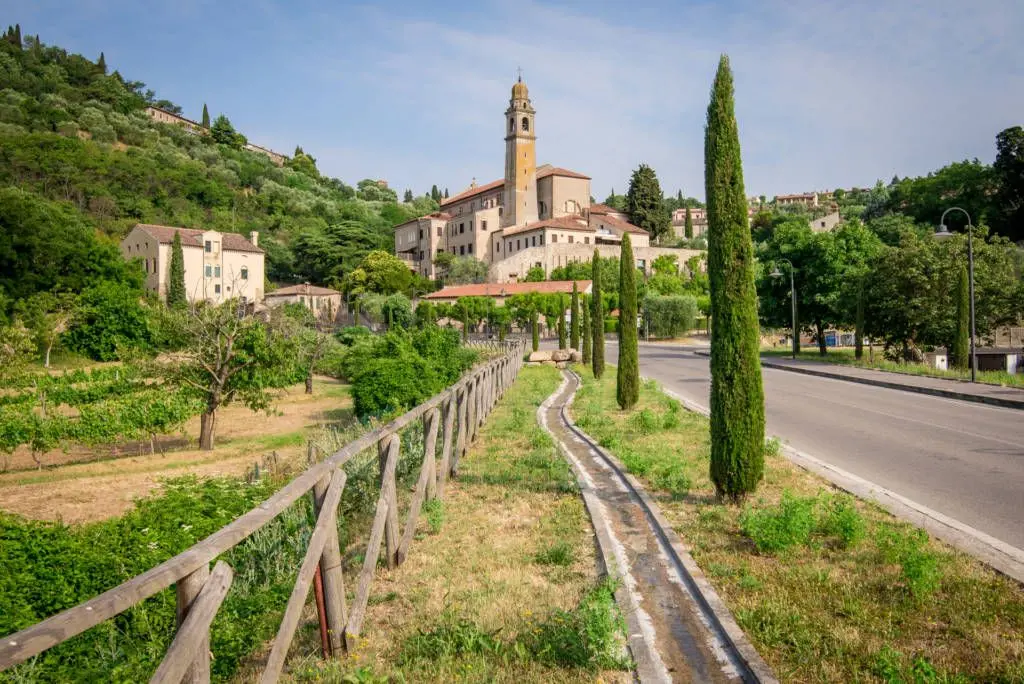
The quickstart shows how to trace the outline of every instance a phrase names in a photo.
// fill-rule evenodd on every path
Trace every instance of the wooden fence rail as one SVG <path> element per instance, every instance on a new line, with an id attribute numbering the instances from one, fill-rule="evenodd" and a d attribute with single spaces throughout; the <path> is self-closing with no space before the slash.
<path id="1" fill-rule="evenodd" d="M 473 369 L 455 384 L 387 424 L 357 438 L 304 471 L 263 503 L 178 555 L 100 595 L 0 640 L 0 671 L 6 670 L 111 618 L 174 585 L 177 599 L 177 633 L 151 681 L 165 684 L 209 682 L 210 676 L 210 626 L 230 587 L 234 572 L 223 560 L 218 560 L 211 573 L 210 564 L 282 513 L 304 495 L 312 493 L 316 522 L 260 682 L 277 682 L 315 578 L 323 590 L 323 620 L 327 627 L 323 653 L 338 656 L 360 634 L 376 569 L 383 545 L 387 567 L 399 565 L 406 560 L 422 505 L 433 498 L 443 496 L 447 479 L 456 475 L 459 462 L 491 410 L 516 377 L 522 365 L 526 345 L 523 339 L 503 341 L 470 341 L 469 346 L 501 354 Z M 338 509 L 346 481 L 345 464 L 375 445 L 380 459 L 380 490 L 362 568 L 356 580 L 352 605 L 347 605 L 337 527 Z M 424 437 L 423 459 L 404 525 L 399 526 L 396 471 L 401 449 L 401 431 L 421 420 Z M 441 439 L 440 465 L 437 461 L 437 438 Z"/>

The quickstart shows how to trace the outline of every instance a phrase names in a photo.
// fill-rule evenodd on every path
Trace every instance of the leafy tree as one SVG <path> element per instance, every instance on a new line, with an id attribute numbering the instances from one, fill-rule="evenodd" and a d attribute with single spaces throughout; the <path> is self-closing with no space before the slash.
<path id="1" fill-rule="evenodd" d="M 591 263 L 592 269 L 591 321 L 592 325 L 592 371 L 595 378 L 600 379 L 603 375 L 605 363 L 604 354 L 604 311 L 602 295 L 602 272 L 599 251 L 595 248 Z"/>
<path id="2" fill-rule="evenodd" d="M 403 202 L 410 203 L 413 201 L 413 194 L 410 189 L 406 189 L 403 196 Z"/>
<path id="3" fill-rule="evenodd" d="M 636 268 L 629 234 L 623 234 L 620 261 L 620 311 L 618 335 L 619 349 L 619 359 L 617 369 L 617 402 L 622 410 L 626 410 L 633 407 L 639 399 L 639 378 L 638 353 Z"/>
<path id="4" fill-rule="evenodd" d="M 708 216 L 708 269 L 711 293 L 711 315 L 714 325 L 711 341 L 711 478 L 719 496 L 738 502 L 755 489 L 763 475 L 764 447 L 764 399 L 759 356 L 759 328 L 753 272 L 753 247 L 748 225 L 738 131 L 734 112 L 733 81 L 728 56 L 722 55 L 708 105 L 705 135 L 705 180 Z"/>
<path id="5" fill-rule="evenodd" d="M 525 282 L 542 282 L 546 280 L 546 274 L 543 267 L 535 265 L 529 268 L 525 277 Z"/>
<path id="6" fill-rule="evenodd" d="M 652 261 L 651 266 L 653 273 L 667 275 L 676 275 L 679 269 L 678 260 L 678 256 L 673 254 L 661 254 Z"/>
<path id="7" fill-rule="evenodd" d="M 592 349 L 592 332 L 590 316 L 590 309 L 591 305 L 588 297 L 584 295 L 581 302 L 582 314 L 582 363 L 586 366 L 591 363 Z"/>
<path id="8" fill-rule="evenodd" d="M 34 349 L 31 333 L 20 320 L 16 319 L 9 324 L 0 326 L 0 381 L 6 381 L 12 379 L 22 372 L 31 359 Z"/>
<path id="9" fill-rule="evenodd" d="M 956 327 L 951 352 L 952 359 L 956 367 L 965 371 L 969 366 L 970 333 L 969 318 L 969 285 L 968 272 L 966 266 L 961 266 L 958 276 L 957 283 L 956 310 Z"/>
<path id="10" fill-rule="evenodd" d="M 210 129 L 210 136 L 214 142 L 238 149 L 243 147 L 247 142 L 245 136 L 237 132 L 232 125 L 227 117 L 223 115 L 219 115 L 214 121 Z"/>
<path id="11" fill-rule="evenodd" d="M 206 103 L 204 102 L 203 106 L 201 124 L 204 129 L 209 129 L 211 125 L 211 121 L 209 111 Z"/>
<path id="12" fill-rule="evenodd" d="M 993 198 L 997 193 L 996 182 L 993 169 L 976 160 L 955 162 L 919 178 L 906 178 L 888 187 L 888 201 L 884 209 L 906 215 L 925 225 L 934 226 L 945 209 L 951 206 L 960 206 L 969 212 L 976 224 L 987 223 L 990 214 L 994 214 Z M 952 230 L 965 230 L 967 220 L 960 212 L 947 216 L 947 223 Z M 866 215 L 876 213 L 875 207 L 869 199 Z"/>
<path id="13" fill-rule="evenodd" d="M 995 226 L 1001 234 L 1015 242 L 1024 241 L 1024 127 L 1014 126 L 1001 131 L 996 138 L 997 153 L 993 168 L 994 179 L 998 189 L 996 196 L 997 206 L 993 217 Z"/>
<path id="14" fill-rule="evenodd" d="M 437 308 L 432 302 L 426 301 L 420 301 L 415 310 L 415 314 L 416 325 L 420 328 L 435 324 L 439 318 Z"/>
<path id="15" fill-rule="evenodd" d="M 75 296 L 70 293 L 38 293 L 27 300 L 20 307 L 33 337 L 34 342 L 44 361 L 44 367 L 49 369 L 52 350 L 59 344 L 64 333 L 68 331 L 74 317 L 77 304 Z"/>
<path id="16" fill-rule="evenodd" d="M 663 203 L 663 195 L 656 175 L 653 169 L 645 164 L 642 164 L 633 172 L 626 198 L 626 209 L 631 223 L 647 231 L 656 242 L 669 233 L 670 229 L 670 219 Z"/>
<path id="17" fill-rule="evenodd" d="M 148 350 L 151 343 L 151 332 L 147 311 L 141 303 L 141 296 L 138 291 L 124 288 L 121 284 L 110 281 L 101 281 L 84 290 L 79 298 L 75 316 L 65 336 L 66 343 L 69 348 L 96 360 L 111 361 L 136 352 Z"/>
<path id="18" fill-rule="evenodd" d="M 382 250 L 374 250 L 364 257 L 357 268 L 350 273 L 345 282 L 345 292 L 360 294 L 366 292 L 388 294 L 407 291 L 412 279 L 412 274 L 408 267 L 396 256 Z"/>
<path id="19" fill-rule="evenodd" d="M 625 212 L 627 211 L 627 197 L 624 195 L 616 195 L 613 188 L 610 195 L 604 200 L 604 204 L 618 211 Z"/>
<path id="20" fill-rule="evenodd" d="M 684 225 L 684 234 L 687 239 L 693 239 L 693 223 L 691 209 L 690 207 L 686 207 Z"/>
<path id="21" fill-rule="evenodd" d="M 855 359 L 859 360 L 863 358 L 863 348 L 865 321 L 865 278 L 862 277 L 858 282 L 855 316 Z"/>
<path id="22" fill-rule="evenodd" d="M 571 297 L 570 316 L 570 348 L 577 350 L 580 348 L 580 323 L 579 296 L 577 283 L 573 280 L 573 288 Z"/>
<path id="23" fill-rule="evenodd" d="M 167 382 L 200 399 L 204 406 L 201 421 L 199 445 L 201 450 L 213 450 L 218 409 L 238 400 L 253 411 L 270 409 L 276 389 L 291 382 L 294 365 L 294 348 L 280 332 L 254 318 L 237 316 L 237 300 L 230 300 L 219 305 L 197 304 L 186 311 L 175 314 L 185 346 L 172 362 L 163 365 L 160 369 Z"/>
<path id="24" fill-rule="evenodd" d="M 180 232 L 176 231 L 173 237 L 169 270 L 168 288 L 166 297 L 168 306 L 174 308 L 186 307 L 187 302 L 184 261 Z"/>
<path id="25" fill-rule="evenodd" d="M 656 337 L 665 338 L 674 338 L 694 328 L 698 309 L 696 298 L 691 295 L 676 295 L 662 296 L 648 293 L 643 302 L 644 314 L 650 328 L 650 333 Z"/>
<path id="26" fill-rule="evenodd" d="M 444 280 L 448 284 L 459 284 L 482 283 L 486 282 L 489 268 L 486 262 L 471 256 L 453 256 L 450 260 L 445 259 L 448 263 L 445 272 Z M 434 262 L 442 259 L 444 252 Z"/>

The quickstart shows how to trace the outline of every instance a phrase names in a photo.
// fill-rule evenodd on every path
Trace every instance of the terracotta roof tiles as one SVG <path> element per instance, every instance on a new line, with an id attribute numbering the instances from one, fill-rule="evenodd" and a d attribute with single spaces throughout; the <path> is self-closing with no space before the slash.
<path id="1" fill-rule="evenodd" d="M 490 283 L 459 285 L 450 286 L 426 295 L 424 299 L 456 299 L 460 297 L 479 296 L 499 297 L 536 292 L 543 293 L 556 293 L 571 294 L 573 282 L 577 284 L 579 292 L 586 293 L 590 291 L 592 282 L 588 280 L 576 280 L 578 281 L 554 281 L 503 283 Z"/>
<path id="2" fill-rule="evenodd" d="M 151 224 L 136 224 L 136 227 L 143 230 L 159 242 L 165 244 L 172 244 L 175 232 L 180 232 L 182 245 L 187 246 L 203 247 L 202 234 L 207 231 L 202 230 Z M 221 232 L 223 250 L 230 251 L 249 252 L 263 254 L 263 250 L 255 246 L 245 237 L 235 233 Z"/>

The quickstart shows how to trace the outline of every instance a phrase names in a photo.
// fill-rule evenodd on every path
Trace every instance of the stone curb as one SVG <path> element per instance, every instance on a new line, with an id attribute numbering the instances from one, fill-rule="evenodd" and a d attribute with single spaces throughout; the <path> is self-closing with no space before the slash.
<path id="1" fill-rule="evenodd" d="M 616 602 L 629 624 L 627 643 L 634 662 L 636 679 L 643 684 L 670 681 L 668 671 L 650 640 L 636 618 L 640 601 L 623 581 L 615 591 Z M 603 509 L 588 478 L 565 444 L 555 438 L 556 443 L 573 470 L 596 537 L 599 553 L 600 573 L 621 580 L 618 563 L 614 553 L 614 546 L 609 529 L 609 523 L 604 515 Z M 560 396 L 570 382 L 564 374 L 562 382 L 556 390 L 540 404 L 537 410 L 537 418 L 542 427 L 555 439 L 547 424 L 545 413 L 554 398 Z"/>
<path id="2" fill-rule="evenodd" d="M 687 550 L 658 507 L 650 498 L 645 489 L 617 458 L 599 445 L 576 425 L 567 412 L 575 397 L 575 391 L 560 411 L 563 418 L 572 431 L 591 448 L 601 455 L 638 497 L 646 513 L 655 523 L 655 530 L 671 553 L 675 562 L 692 593 L 703 606 L 704 610 L 715 622 L 714 627 L 733 650 L 743 669 L 742 676 L 744 681 L 768 684 L 775 684 L 779 681 L 736 622 L 725 604 Z"/>
<path id="3" fill-rule="evenodd" d="M 929 387 L 917 386 L 898 382 L 851 376 L 823 370 L 804 368 L 775 363 L 762 357 L 761 366 L 796 373 L 845 381 L 914 393 L 929 395 L 1020 410 L 1024 410 L 1024 400 L 1018 400 L 987 396 Z M 695 351 L 694 354 L 710 357 L 710 352 L 700 351 Z"/>

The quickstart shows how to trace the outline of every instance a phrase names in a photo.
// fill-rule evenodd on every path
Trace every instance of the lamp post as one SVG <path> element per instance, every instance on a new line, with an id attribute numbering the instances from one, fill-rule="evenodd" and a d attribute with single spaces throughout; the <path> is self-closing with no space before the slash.
<path id="1" fill-rule="evenodd" d="M 795 268 L 789 260 L 783 258 L 778 260 L 784 262 L 789 266 L 789 270 L 791 290 L 791 310 L 792 332 L 793 337 L 792 342 L 792 358 L 796 360 L 797 340 L 798 331 L 797 326 L 796 295 L 794 277 Z M 779 278 L 783 275 L 779 270 L 777 264 L 769 275 L 773 278 Z"/>
<path id="2" fill-rule="evenodd" d="M 940 222 L 934 235 L 936 239 L 942 240 L 953 236 L 944 223 L 946 215 L 952 211 L 961 211 L 967 218 L 968 252 L 969 300 L 970 338 L 970 360 L 971 382 L 976 382 L 975 315 L 974 273 L 973 252 L 973 242 L 972 238 L 973 228 L 970 216 L 967 211 L 959 207 L 952 207 L 945 210 L 940 218 Z"/>

